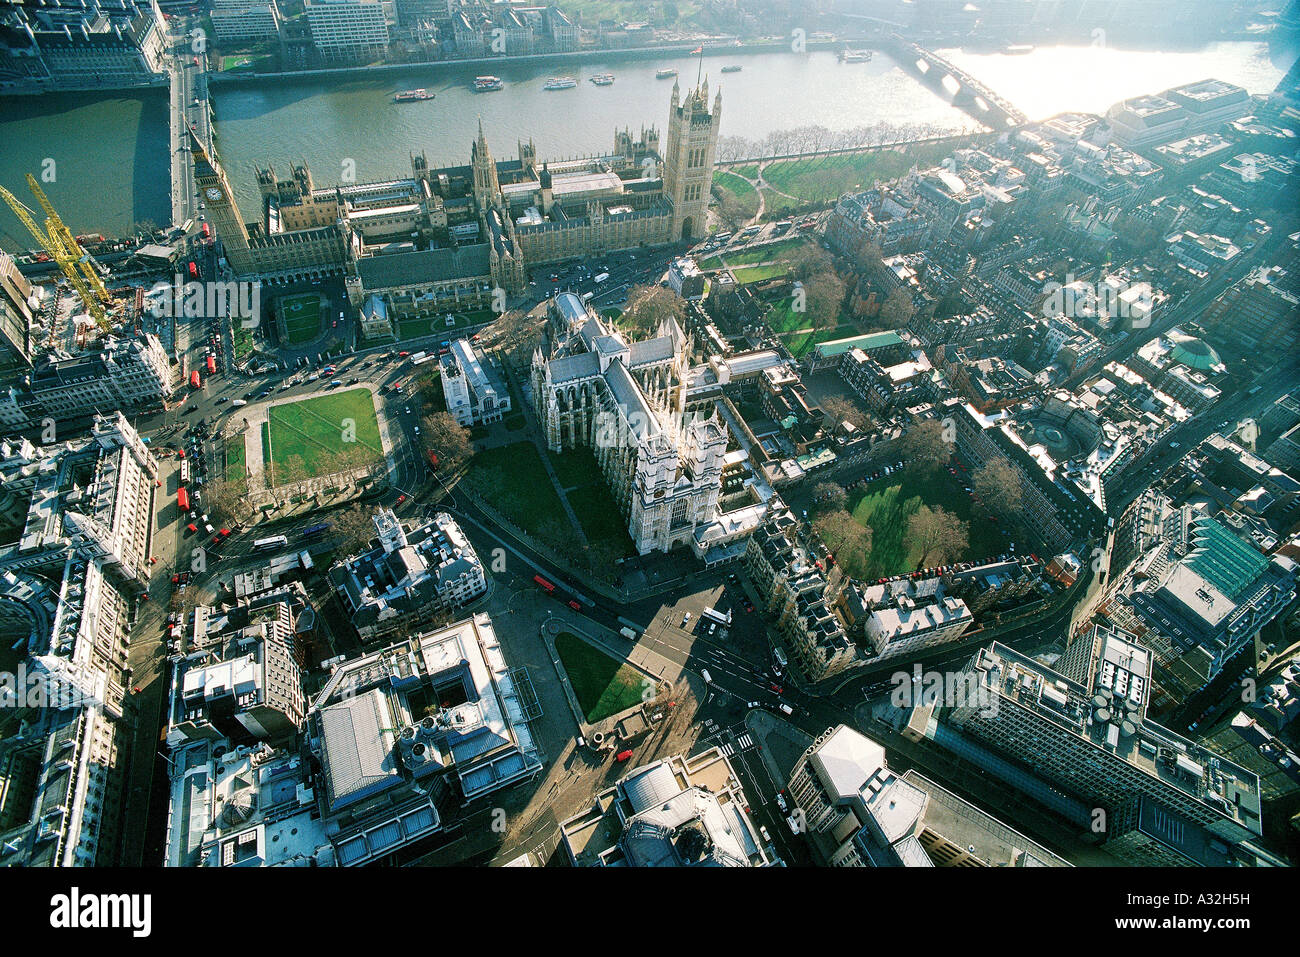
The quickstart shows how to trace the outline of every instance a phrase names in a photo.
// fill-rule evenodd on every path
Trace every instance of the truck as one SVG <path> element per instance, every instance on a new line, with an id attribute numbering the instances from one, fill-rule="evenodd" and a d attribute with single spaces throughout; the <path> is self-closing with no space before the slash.
<path id="1" fill-rule="evenodd" d="M 245 406 L 248 404 L 247 400 L 241 399 L 236 399 L 231 402 L 231 407 L 240 407 Z"/>
<path id="2" fill-rule="evenodd" d="M 620 630 L 621 635 L 631 641 L 636 641 L 638 637 L 638 633 L 630 627 L 623 626 Z"/>
<path id="3" fill-rule="evenodd" d="M 417 364 L 428 356 L 428 353 L 424 351 L 413 353 L 409 358 L 413 365 Z"/>
<path id="4" fill-rule="evenodd" d="M 433 354 L 418 354 L 418 356 L 412 356 L 411 361 L 413 366 L 417 366 L 430 361 L 436 358 Z"/>
<path id="5" fill-rule="evenodd" d="M 707 686 L 712 684 L 712 679 L 710 673 L 707 669 L 702 669 L 701 675 Z"/>

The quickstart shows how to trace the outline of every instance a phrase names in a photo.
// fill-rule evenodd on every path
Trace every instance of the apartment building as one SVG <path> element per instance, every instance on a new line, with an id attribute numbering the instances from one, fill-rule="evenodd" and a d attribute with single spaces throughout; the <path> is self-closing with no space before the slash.
<path id="1" fill-rule="evenodd" d="M 850 667 L 857 658 L 857 648 L 832 610 L 827 598 L 828 583 L 822 568 L 822 559 L 814 557 L 802 541 L 799 523 L 787 509 L 768 519 L 751 534 L 743 561 L 766 614 L 775 619 L 775 627 L 789 648 L 792 658 L 814 682 Z"/>
<path id="2" fill-rule="evenodd" d="M 721 750 L 717 746 L 693 757 L 674 755 L 634 769 L 597 796 L 591 807 L 561 823 L 562 842 L 574 867 L 629 867 L 698 866 L 747 867 L 771 866 L 774 855 L 748 812 L 747 801 L 738 777 Z"/>
<path id="3" fill-rule="evenodd" d="M 974 623 L 974 616 L 963 600 L 947 594 L 941 577 L 920 578 L 874 584 L 851 580 L 840 592 L 837 605 L 852 637 L 863 639 L 873 650 L 877 661 L 939 645 L 956 639 Z"/>

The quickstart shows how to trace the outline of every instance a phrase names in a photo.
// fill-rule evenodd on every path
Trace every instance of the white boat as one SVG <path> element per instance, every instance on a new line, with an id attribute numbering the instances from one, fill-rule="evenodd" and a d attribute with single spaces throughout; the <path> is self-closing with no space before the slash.
<path id="1" fill-rule="evenodd" d="M 570 89 L 577 86 L 577 80 L 570 77 L 564 77 L 554 78 L 549 78 L 544 87 L 545 90 L 557 90 Z"/>
<path id="2" fill-rule="evenodd" d="M 474 92 L 482 92 L 500 90 L 505 86 L 503 82 L 499 77 L 493 76 L 479 76 L 474 79 L 473 88 Z"/>
<path id="3" fill-rule="evenodd" d="M 591 76 L 589 81 L 596 85 L 603 86 L 612 85 L 616 79 L 612 73 L 603 73 Z"/>

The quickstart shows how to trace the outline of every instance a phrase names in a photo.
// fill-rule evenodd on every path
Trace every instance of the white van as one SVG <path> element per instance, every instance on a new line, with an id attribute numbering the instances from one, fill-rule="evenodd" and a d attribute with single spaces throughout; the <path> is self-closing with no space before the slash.
<path id="1" fill-rule="evenodd" d="M 707 669 L 702 669 L 701 675 L 707 686 L 708 685 L 712 685 L 712 680 L 711 675 Z"/>
<path id="2" fill-rule="evenodd" d="M 793 716 L 794 712 L 791 706 L 783 702 L 778 705 L 780 711 L 788 716 Z"/>

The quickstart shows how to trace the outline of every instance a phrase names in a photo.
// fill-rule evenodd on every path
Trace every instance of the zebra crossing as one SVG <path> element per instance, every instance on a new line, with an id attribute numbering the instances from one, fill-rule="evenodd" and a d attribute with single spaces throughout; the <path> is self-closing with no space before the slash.
<path id="1" fill-rule="evenodd" d="M 747 732 L 735 739 L 735 743 L 727 742 L 720 743 L 720 747 L 724 756 L 731 757 L 737 753 L 737 748 L 741 751 L 747 751 L 755 747 L 755 743 L 752 738 Z"/>

